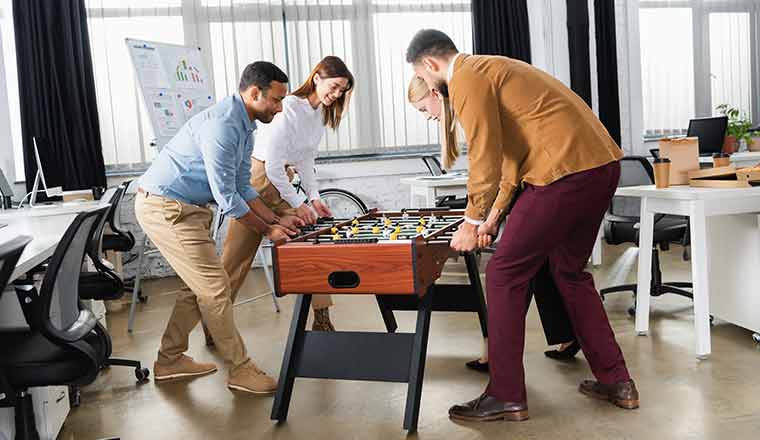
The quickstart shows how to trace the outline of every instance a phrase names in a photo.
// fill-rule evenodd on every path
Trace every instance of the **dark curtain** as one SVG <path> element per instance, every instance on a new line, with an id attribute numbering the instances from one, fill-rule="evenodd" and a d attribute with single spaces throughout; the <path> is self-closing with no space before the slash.
<path id="1" fill-rule="evenodd" d="M 567 19 L 571 88 L 577 94 L 591 107 L 592 101 L 590 66 L 589 35 L 589 23 L 588 6 L 586 0 L 566 0 L 567 10 Z"/>
<path id="2" fill-rule="evenodd" d="M 527 6 L 527 0 L 472 0 L 472 9 L 474 41 L 474 53 L 485 55 L 500 55 L 518 59 L 530 63 L 531 59 L 530 37 Z"/>
<path id="3" fill-rule="evenodd" d="M 614 0 L 595 0 L 595 18 L 599 105 L 599 117 L 617 144 L 621 145 L 621 129 L 617 57 L 616 48 L 615 7 Z"/>
<path id="4" fill-rule="evenodd" d="M 84 0 L 13 0 L 13 7 L 19 83 L 21 123 L 22 127 L 25 171 L 27 190 L 31 189 L 37 169 L 33 147 L 32 138 L 38 138 L 38 148 L 48 187 L 61 185 L 65 190 L 82 189 L 106 185 L 105 171 L 96 103 L 96 96 Z"/>

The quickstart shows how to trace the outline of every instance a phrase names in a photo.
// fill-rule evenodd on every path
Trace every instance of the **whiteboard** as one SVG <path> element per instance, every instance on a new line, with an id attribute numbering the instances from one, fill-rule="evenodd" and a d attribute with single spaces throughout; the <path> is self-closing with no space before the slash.
<path id="1" fill-rule="evenodd" d="M 209 73 L 204 65 L 200 48 L 154 42 L 127 38 L 125 41 L 132 60 L 143 101 L 156 137 L 156 144 L 159 150 L 175 135 L 188 119 L 214 104 L 215 99 Z"/>

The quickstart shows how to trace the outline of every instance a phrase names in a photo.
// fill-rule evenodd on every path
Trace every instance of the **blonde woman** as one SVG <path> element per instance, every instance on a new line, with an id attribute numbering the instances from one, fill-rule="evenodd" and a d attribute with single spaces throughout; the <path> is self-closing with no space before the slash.
<path id="1" fill-rule="evenodd" d="M 534 294 L 548 345 L 561 345 L 558 349 L 544 352 L 547 357 L 558 360 L 572 360 L 581 347 L 575 339 L 571 324 L 558 290 L 551 276 L 547 262 L 532 279 L 529 294 Z M 437 90 L 430 90 L 424 81 L 415 75 L 409 85 L 408 92 L 408 99 L 411 105 L 424 114 L 428 120 L 442 121 L 442 139 L 441 152 L 442 164 L 445 169 L 450 168 L 461 152 L 457 143 L 457 134 L 458 126 L 454 112 L 450 106 L 448 98 L 442 97 Z M 467 362 L 466 367 L 479 371 L 488 371 L 488 357 L 486 349 L 482 358 Z M 498 196 L 494 206 L 501 202 Z"/>
<path id="2" fill-rule="evenodd" d="M 251 184 L 268 206 L 279 215 L 297 215 L 303 224 L 314 224 L 318 217 L 332 217 L 329 207 L 320 199 L 314 171 L 315 157 L 326 128 L 337 130 L 346 111 L 354 84 L 353 76 L 342 60 L 334 56 L 327 56 L 316 65 L 305 82 L 282 101 L 283 109 L 270 124 L 262 125 L 258 128 L 252 156 L 252 173 Z M 233 220 L 230 224 L 222 255 L 224 267 L 229 275 L 234 300 L 250 270 L 251 264 L 263 237 Z M 329 314 L 332 301 L 330 295 L 313 295 L 312 305 L 314 312 L 313 331 L 334 331 Z M 294 166 L 300 177 L 302 186 L 306 192 L 306 197 L 296 192 L 286 170 L 286 165 Z"/>

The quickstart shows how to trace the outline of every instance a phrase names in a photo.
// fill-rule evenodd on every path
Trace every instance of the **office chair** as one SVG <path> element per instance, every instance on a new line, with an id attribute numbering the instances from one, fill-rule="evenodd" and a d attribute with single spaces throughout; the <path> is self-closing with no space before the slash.
<path id="1" fill-rule="evenodd" d="M 136 243 L 134 236 L 131 232 L 120 228 L 118 217 L 119 208 L 128 187 L 131 182 L 126 180 L 120 185 L 119 189 L 123 189 L 119 193 L 119 197 L 112 199 L 112 203 L 115 207 L 109 211 L 106 221 L 109 224 L 110 232 L 104 233 L 102 247 L 103 251 L 128 252 L 132 250 Z"/>
<path id="2" fill-rule="evenodd" d="M 668 251 L 670 243 L 679 243 L 685 246 L 689 244 L 688 218 L 680 216 L 657 214 L 654 220 L 654 230 L 652 256 L 651 296 L 659 296 L 669 293 L 693 299 L 692 293 L 683 289 L 692 289 L 692 282 L 663 282 L 660 266 L 659 250 Z M 626 243 L 639 244 L 640 207 L 639 198 L 614 196 L 603 222 L 604 232 L 604 238 L 608 244 L 616 245 Z M 652 166 L 645 157 L 637 156 L 628 156 L 621 159 L 621 175 L 618 187 L 645 185 L 650 185 L 654 183 L 654 176 Z M 635 297 L 637 289 L 637 284 L 627 284 L 600 289 L 602 300 L 609 293 L 632 291 Z M 627 310 L 631 316 L 635 315 L 635 305 Z M 684 252 L 684 260 L 688 253 Z"/>
<path id="3" fill-rule="evenodd" d="M 94 381 L 101 367 L 97 354 L 105 340 L 91 337 L 97 321 L 93 313 L 82 306 L 79 300 L 79 276 L 89 238 L 100 220 L 104 217 L 108 208 L 103 208 L 79 214 L 70 225 L 55 251 L 39 291 L 31 284 L 16 284 L 16 293 L 29 329 L 0 330 L 0 406 L 15 407 L 16 440 L 38 440 L 33 405 L 28 389 L 34 387 L 61 385 L 85 385 Z M 12 272 L 14 264 L 3 262 L 3 276 L 7 282 L 6 270 Z"/>
<path id="4" fill-rule="evenodd" d="M 106 214 L 98 222 L 88 240 L 86 248 L 86 254 L 92 262 L 95 269 L 95 272 L 81 272 L 79 280 L 79 295 L 81 299 L 90 300 L 114 300 L 119 299 L 123 296 L 125 288 L 120 276 L 101 259 L 103 238 L 105 225 L 109 217 L 112 218 L 127 187 L 121 184 L 112 194 L 109 200 L 110 205 L 107 209 Z M 141 382 L 148 378 L 149 372 L 148 368 L 143 368 L 140 361 L 128 359 L 111 358 L 111 345 L 106 344 L 101 357 L 102 367 L 107 368 L 111 366 L 124 366 L 133 367 L 136 379 Z M 106 329 L 98 323 L 96 332 L 107 333 Z M 107 336 L 105 340 L 111 340 Z"/>

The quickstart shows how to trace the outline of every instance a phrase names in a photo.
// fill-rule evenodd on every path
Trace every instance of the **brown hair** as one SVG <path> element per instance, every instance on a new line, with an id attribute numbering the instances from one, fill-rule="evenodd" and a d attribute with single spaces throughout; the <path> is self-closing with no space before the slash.
<path id="1" fill-rule="evenodd" d="M 339 125 L 342 117 L 348 106 L 354 85 L 354 77 L 345 64 L 339 57 L 333 56 L 326 56 L 315 66 L 308 77 L 302 85 L 291 94 L 303 99 L 307 99 L 316 89 L 314 78 L 318 73 L 321 79 L 338 78 L 346 78 L 348 83 L 344 92 L 330 107 L 323 106 L 323 125 L 336 130 Z"/>
<path id="2" fill-rule="evenodd" d="M 449 98 L 443 98 L 442 107 L 442 121 L 440 122 L 441 134 L 441 159 L 443 168 L 448 169 L 454 164 L 460 153 L 457 139 L 456 120 L 456 116 L 450 104 Z M 409 102 L 413 104 L 422 100 L 432 94 L 426 82 L 417 76 L 414 76 L 409 84 L 407 96 Z"/>

